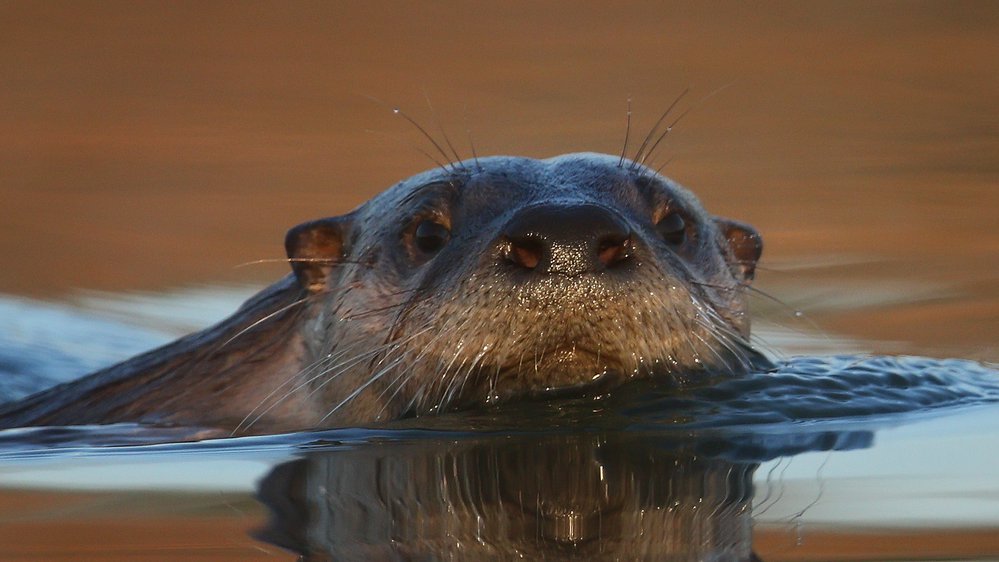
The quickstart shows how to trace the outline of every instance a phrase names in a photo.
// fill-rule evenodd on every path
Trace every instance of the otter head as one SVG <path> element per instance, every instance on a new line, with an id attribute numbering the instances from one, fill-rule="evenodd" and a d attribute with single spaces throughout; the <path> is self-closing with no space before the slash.
<path id="1" fill-rule="evenodd" d="M 762 250 L 761 237 L 748 225 L 709 215 L 690 192 L 643 166 L 606 155 L 572 154 L 546 160 L 498 157 L 463 162 L 406 179 L 346 216 L 305 223 L 288 232 L 287 249 L 297 278 L 310 303 L 303 327 L 308 359 L 298 375 L 315 408 L 316 426 L 336 425 L 422 414 L 521 397 L 604 388 L 635 377 L 658 377 L 679 383 L 710 375 L 747 370 L 753 356 L 744 294 Z"/>

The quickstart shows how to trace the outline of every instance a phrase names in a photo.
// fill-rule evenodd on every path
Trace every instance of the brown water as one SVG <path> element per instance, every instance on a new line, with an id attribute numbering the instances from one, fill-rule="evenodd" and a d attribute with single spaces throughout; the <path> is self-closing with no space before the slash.
<path id="1" fill-rule="evenodd" d="M 999 361 L 999 4 L 984 2 L 688 3 L 297 3 L 2 3 L 0 11 L 0 293 L 76 303 L 81 290 L 159 292 L 183 286 L 263 283 L 284 274 L 282 265 L 239 265 L 282 256 L 283 231 L 300 221 L 344 212 L 398 180 L 430 166 L 428 141 L 388 109 L 399 105 L 440 140 L 442 128 L 464 156 L 501 153 L 541 157 L 574 151 L 622 152 L 628 98 L 633 107 L 631 150 L 673 99 L 690 86 L 682 107 L 691 109 L 656 158 L 667 174 L 697 192 L 710 210 L 755 224 L 768 244 L 758 286 L 785 303 L 756 302 L 763 323 L 850 341 L 851 349 Z M 260 524 L 263 510 L 243 492 L 238 498 L 145 491 L 52 493 L 43 486 L 0 493 L 0 558 L 38 559 L 36 546 L 56 540 L 44 559 L 245 559 L 277 557 L 282 551 L 249 538 L 245 530 Z M 957 524 L 948 530 L 842 539 L 843 527 L 813 530 L 811 543 L 760 528 L 754 537 L 765 559 L 914 557 L 918 552 L 953 558 L 999 554 L 993 527 Z"/>

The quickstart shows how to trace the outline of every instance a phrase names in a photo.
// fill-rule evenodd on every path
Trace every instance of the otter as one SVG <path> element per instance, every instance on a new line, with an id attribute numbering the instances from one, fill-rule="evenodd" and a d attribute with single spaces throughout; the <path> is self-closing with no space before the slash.
<path id="1" fill-rule="evenodd" d="M 345 215 L 311 221 L 292 228 L 284 240 L 292 273 L 250 299 L 230 317 L 209 328 L 77 380 L 57 386 L 0 409 L 0 427 L 128 423 L 216 428 L 234 434 L 255 434 L 365 424 L 529 398 L 603 392 L 633 378 L 654 378 L 678 385 L 753 369 L 763 359 L 750 345 L 746 293 L 762 251 L 762 238 L 750 225 L 708 214 L 691 192 L 639 162 L 608 155 L 581 152 L 542 160 L 499 156 L 454 162 L 406 179 Z"/>

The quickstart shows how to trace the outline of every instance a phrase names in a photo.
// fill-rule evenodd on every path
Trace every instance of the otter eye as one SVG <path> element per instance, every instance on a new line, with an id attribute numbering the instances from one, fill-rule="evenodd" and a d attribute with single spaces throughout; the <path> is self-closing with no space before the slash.
<path id="1" fill-rule="evenodd" d="M 686 238 L 686 223 L 681 215 L 676 212 L 671 212 L 657 223 L 656 228 L 659 233 L 668 244 L 678 245 L 684 242 Z"/>
<path id="2" fill-rule="evenodd" d="M 424 253 L 435 253 L 441 250 L 448 243 L 450 236 L 450 232 L 447 227 L 439 223 L 429 220 L 423 220 L 417 226 L 414 233 L 414 241 L 417 247 Z"/>

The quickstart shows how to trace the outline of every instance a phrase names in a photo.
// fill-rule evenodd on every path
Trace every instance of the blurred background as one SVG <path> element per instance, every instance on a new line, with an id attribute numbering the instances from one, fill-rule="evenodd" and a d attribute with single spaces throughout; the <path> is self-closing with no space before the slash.
<path id="1" fill-rule="evenodd" d="M 239 267 L 250 261 L 283 257 L 283 232 L 301 221 L 346 212 L 396 181 L 432 166 L 428 141 L 389 109 L 398 105 L 440 140 L 444 130 L 462 155 L 510 154 L 545 157 L 573 151 L 622 152 L 629 98 L 633 101 L 631 153 L 662 111 L 689 86 L 679 109 L 691 109 L 657 153 L 665 173 L 697 192 L 712 212 L 753 223 L 768 244 L 758 286 L 781 302 L 760 298 L 758 316 L 864 340 L 872 351 L 947 355 L 999 361 L 999 8 L 994 2 L 677 3 L 399 2 L 111 2 L 0 2 L 0 293 L 59 301 L 87 291 L 161 291 L 200 285 L 263 284 L 286 273 L 281 263 Z"/>
<path id="2" fill-rule="evenodd" d="M 242 264 L 283 258 L 283 233 L 298 222 L 345 212 L 401 179 L 433 166 L 429 141 L 390 109 L 398 106 L 440 141 L 444 132 L 463 156 L 502 154 L 547 157 L 575 150 L 621 154 L 631 99 L 631 154 L 665 108 L 690 87 L 677 109 L 690 110 L 658 151 L 653 165 L 698 193 L 710 211 L 754 224 L 767 241 L 753 308 L 764 338 L 786 353 L 849 350 L 999 360 L 999 2 L 842 1 L 830 2 L 280 2 L 0 1 L 0 368 L 29 380 L 78 374 L 149 347 L 229 312 L 245 296 L 288 271 L 283 263 Z M 39 491 L 0 489 L 0 549 L 11 559 L 163 560 L 272 560 L 280 551 L 246 535 L 264 520 L 263 508 L 245 490 L 237 495 L 212 487 L 202 495 Z M 993 528 L 953 528 L 966 520 L 942 509 L 948 528 L 918 533 L 834 532 L 755 528 L 756 547 L 766 560 L 869 558 L 980 556 L 996 550 Z M 987 440 L 974 440 L 985 421 L 934 434 L 943 447 L 922 436 L 894 442 L 905 454 L 888 455 L 889 476 L 921 468 L 938 480 L 897 479 L 914 490 L 911 512 L 974 504 L 994 515 L 992 477 L 981 484 L 965 474 L 989 474 Z M 101 487 L 130 476 L 152 490 L 164 473 L 181 474 L 165 457 L 134 455 L 117 473 L 95 459 L 29 464 L 6 460 L 5 477 L 54 475 L 80 485 L 90 469 Z M 853 499 L 862 513 L 909 499 L 878 479 L 827 485 L 826 460 L 796 465 L 803 480 L 777 473 L 809 506 Z M 234 461 L 267 469 L 258 457 L 226 457 L 224 467 L 193 465 L 196 478 L 228 477 Z M 922 465 L 917 452 L 934 455 L 953 472 Z M 862 456 L 857 473 L 870 478 L 872 465 Z"/>

